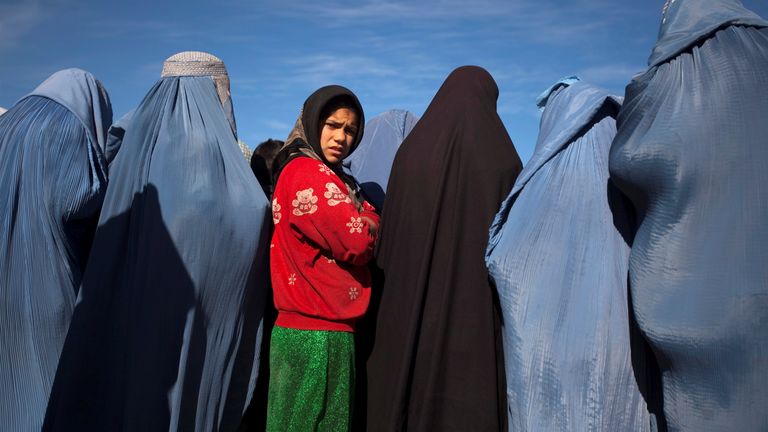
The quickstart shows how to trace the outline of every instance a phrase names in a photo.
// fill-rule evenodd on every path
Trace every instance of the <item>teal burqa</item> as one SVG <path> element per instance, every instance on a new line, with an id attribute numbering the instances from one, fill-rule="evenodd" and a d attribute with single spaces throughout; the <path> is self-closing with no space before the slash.
<path id="1" fill-rule="evenodd" d="M 376 116 L 367 122 L 365 126 L 365 132 L 359 145 L 354 152 L 343 161 L 344 169 L 356 179 L 366 199 L 378 209 L 382 208 L 386 192 L 390 172 L 395 155 L 403 141 L 413 128 L 419 119 L 407 110 L 393 109 Z"/>

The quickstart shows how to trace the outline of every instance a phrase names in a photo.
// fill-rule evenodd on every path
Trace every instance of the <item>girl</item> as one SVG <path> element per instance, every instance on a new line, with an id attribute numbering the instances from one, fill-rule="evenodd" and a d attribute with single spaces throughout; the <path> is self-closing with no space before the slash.
<path id="1" fill-rule="evenodd" d="M 361 105 L 353 92 L 339 86 L 327 86 L 316 91 L 305 102 L 300 117 L 274 162 L 276 184 L 272 203 L 275 228 L 271 248 L 271 271 L 275 305 L 278 315 L 272 334 L 270 360 L 270 377 L 267 430 L 348 430 L 350 426 L 354 367 L 354 324 L 367 310 L 370 295 L 371 277 L 366 265 L 372 256 L 379 219 L 372 206 L 359 197 L 355 181 L 341 171 L 341 163 L 357 146 L 363 134 L 364 117 Z"/>

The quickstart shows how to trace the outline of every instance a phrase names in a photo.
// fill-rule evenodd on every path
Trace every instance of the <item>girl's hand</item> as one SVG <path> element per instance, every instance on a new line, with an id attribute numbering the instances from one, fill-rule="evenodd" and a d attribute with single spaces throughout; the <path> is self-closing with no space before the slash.
<path id="1" fill-rule="evenodd" d="M 370 218 L 362 215 L 362 219 L 368 223 L 369 229 L 369 233 L 373 236 L 375 237 L 377 235 L 378 227 L 376 223 Z"/>

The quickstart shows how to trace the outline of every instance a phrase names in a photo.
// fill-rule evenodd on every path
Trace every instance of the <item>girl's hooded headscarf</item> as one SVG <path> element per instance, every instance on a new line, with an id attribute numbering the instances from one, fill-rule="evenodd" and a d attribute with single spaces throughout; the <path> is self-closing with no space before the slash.
<path id="1" fill-rule="evenodd" d="M 335 85 L 330 85 L 321 88 L 312 93 L 305 101 L 301 112 L 283 147 L 278 153 L 273 163 L 274 184 L 276 184 L 281 171 L 290 161 L 297 157 L 309 157 L 321 161 L 338 175 L 347 186 L 350 198 L 355 202 L 356 206 L 361 207 L 361 200 L 356 181 L 349 175 L 344 172 L 341 164 L 333 165 L 328 162 L 324 156 L 320 142 L 320 135 L 325 108 L 333 103 L 344 102 L 343 106 L 347 106 L 355 110 L 358 116 L 358 130 L 347 157 L 357 148 L 363 136 L 365 121 L 363 109 L 358 99 L 353 92 L 343 86 Z"/>

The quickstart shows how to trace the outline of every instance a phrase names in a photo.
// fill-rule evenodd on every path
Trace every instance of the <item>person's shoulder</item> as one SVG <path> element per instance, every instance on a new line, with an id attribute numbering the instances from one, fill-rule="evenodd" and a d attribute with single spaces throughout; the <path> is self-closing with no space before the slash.
<path id="1" fill-rule="evenodd" d="M 334 174 L 332 170 L 320 161 L 309 157 L 297 157 L 288 163 L 282 172 L 295 175 L 300 175 L 303 177 L 321 177 L 330 176 Z"/>

